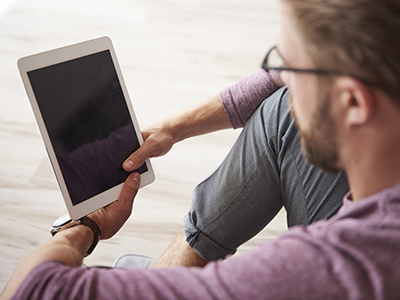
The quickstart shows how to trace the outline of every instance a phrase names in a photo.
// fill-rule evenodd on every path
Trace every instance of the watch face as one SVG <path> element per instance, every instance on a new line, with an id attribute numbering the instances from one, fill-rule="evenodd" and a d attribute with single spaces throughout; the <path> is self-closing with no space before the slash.
<path id="1" fill-rule="evenodd" d="M 53 228 L 59 228 L 71 222 L 72 220 L 69 215 L 70 214 L 66 213 L 54 221 L 53 226 Z"/>

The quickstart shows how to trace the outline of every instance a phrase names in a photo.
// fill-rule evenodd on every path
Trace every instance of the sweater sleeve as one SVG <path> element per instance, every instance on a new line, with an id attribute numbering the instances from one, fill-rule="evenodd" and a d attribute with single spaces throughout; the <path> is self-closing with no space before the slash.
<path id="1" fill-rule="evenodd" d="M 267 98 L 283 85 L 278 74 L 272 74 L 272 76 L 267 72 L 262 70 L 220 91 L 220 96 L 224 110 L 234 129 L 242 127 L 245 125 L 248 119 L 257 107 Z"/>
<path id="2" fill-rule="evenodd" d="M 117 299 L 191 299 L 195 300 L 220 299 L 345 299 L 344 291 L 331 273 L 331 266 L 325 257 L 314 247 L 296 239 L 291 239 L 277 243 L 267 243 L 252 251 L 233 257 L 225 262 L 220 261 L 209 263 L 205 268 L 192 268 L 178 267 L 166 269 L 123 269 L 95 268 L 85 269 L 77 267 L 71 268 L 54 261 L 41 264 L 30 273 L 12 299 L 46 299 L 95 299 L 100 300 Z"/>

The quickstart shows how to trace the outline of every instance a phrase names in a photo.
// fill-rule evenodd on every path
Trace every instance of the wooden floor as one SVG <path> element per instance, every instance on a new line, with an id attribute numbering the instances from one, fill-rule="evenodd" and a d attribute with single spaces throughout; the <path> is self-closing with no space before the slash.
<path id="1" fill-rule="evenodd" d="M 117 0 L 111 1 L 73 0 L 65 1 L 43 0 L 0 0 L 0 292 L 21 259 L 50 237 L 48 230 L 54 219 L 65 212 L 63 201 L 55 180 L 28 101 L 17 71 L 16 62 L 19 57 L 105 35 L 110 36 L 113 41 L 139 122 L 143 128 L 166 116 L 191 106 L 218 92 L 222 88 L 257 71 L 266 52 L 276 41 L 278 30 L 278 0 Z M 189 208 L 193 188 L 217 167 L 227 153 L 240 131 L 229 130 L 187 140 L 177 144 L 167 156 L 152 160 L 156 175 L 156 182 L 140 191 L 135 202 L 134 213 L 123 229 L 111 240 L 101 242 L 94 254 L 84 262 L 89 265 L 111 265 L 117 255 L 129 252 L 159 257 L 182 227 L 182 220 Z M 253 247 L 263 240 L 272 239 L 286 229 L 285 216 L 283 211 L 262 233 L 242 247 L 240 251 Z"/>

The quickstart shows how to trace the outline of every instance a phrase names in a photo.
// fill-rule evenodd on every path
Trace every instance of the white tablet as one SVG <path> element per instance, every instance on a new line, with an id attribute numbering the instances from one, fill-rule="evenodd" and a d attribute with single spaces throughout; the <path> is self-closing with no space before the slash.
<path id="1" fill-rule="evenodd" d="M 18 62 L 18 67 L 44 142 L 57 180 L 71 218 L 76 220 L 118 199 L 124 181 L 129 174 L 122 169 L 122 164 L 127 157 L 142 145 L 143 140 L 111 41 L 107 36 L 22 58 Z M 154 181 L 154 175 L 149 159 L 137 170 L 141 175 L 141 187 Z"/>

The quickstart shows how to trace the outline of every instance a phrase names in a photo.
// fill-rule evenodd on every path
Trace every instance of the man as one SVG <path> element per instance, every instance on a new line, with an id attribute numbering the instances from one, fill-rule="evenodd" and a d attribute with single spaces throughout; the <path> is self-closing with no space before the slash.
<path id="1" fill-rule="evenodd" d="M 3 295 L 4 300 L 15 294 L 15 299 L 30 298 L 47 299 L 51 298 L 142 299 L 171 299 L 175 298 L 206 299 L 382 299 L 399 299 L 400 291 L 397 286 L 400 279 L 399 263 L 400 237 L 400 133 L 400 60 L 397 55 L 400 47 L 397 37 L 400 27 L 400 3 L 388 0 L 375 1 L 369 0 L 357 1 L 337 0 L 323 1 L 301 0 L 283 0 L 281 19 L 281 36 L 277 48 L 285 64 L 281 75 L 291 92 L 291 107 L 301 134 L 304 153 L 309 161 L 329 171 L 344 169 L 352 192 L 345 197 L 342 208 L 331 219 L 320 221 L 306 227 L 296 227 L 273 243 L 264 243 L 254 250 L 222 261 L 209 263 L 205 268 L 179 268 L 147 270 L 99 269 L 85 269 L 77 268 L 93 241 L 93 234 L 88 227 L 80 225 L 60 231 L 55 237 L 32 253 L 18 269 L 11 279 Z M 102 240 L 116 232 L 126 218 L 137 190 L 139 178 L 136 173 L 127 178 L 119 201 L 89 216 L 100 226 Z M 283 67 L 271 65 L 267 59 L 266 69 Z"/>

